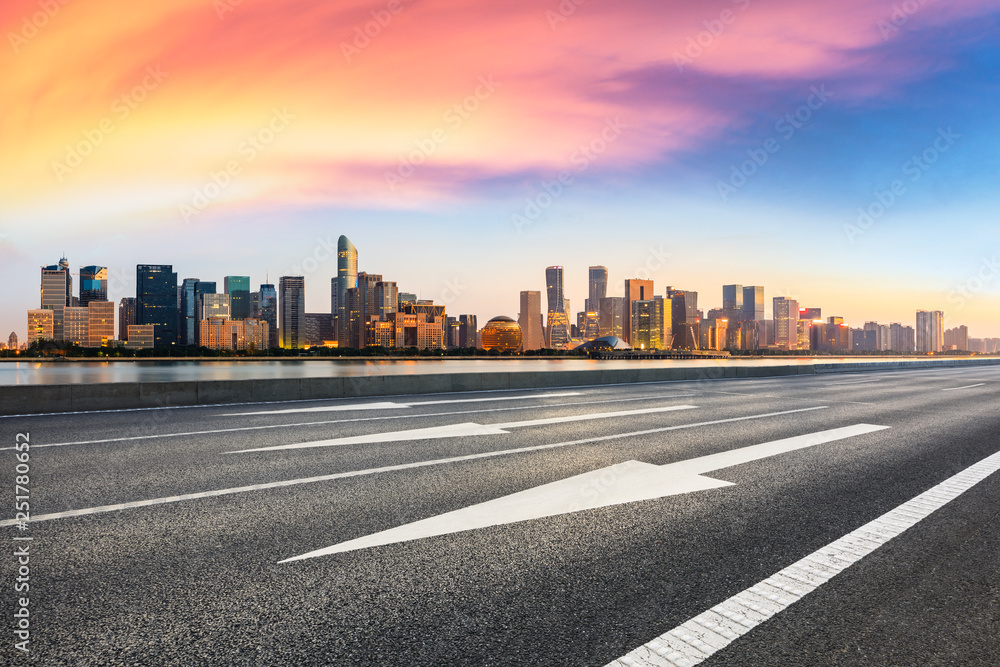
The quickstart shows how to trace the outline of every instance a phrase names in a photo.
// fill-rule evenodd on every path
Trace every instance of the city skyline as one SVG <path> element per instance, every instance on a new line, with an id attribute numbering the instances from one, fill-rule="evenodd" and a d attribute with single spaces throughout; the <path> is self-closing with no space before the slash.
<path id="1" fill-rule="evenodd" d="M 995 339 L 964 324 L 946 323 L 944 311 L 917 309 L 914 320 L 865 319 L 863 328 L 840 315 L 819 315 L 824 307 L 779 295 L 766 296 L 766 287 L 735 284 L 720 285 L 717 304 L 707 294 L 699 304 L 697 291 L 666 285 L 658 296 L 652 279 L 625 278 L 622 298 L 608 292 L 609 272 L 606 266 L 588 266 L 586 305 L 595 297 L 601 303 L 592 319 L 588 311 L 575 312 L 564 293 L 564 266 L 549 266 L 544 269 L 548 313 L 520 312 L 540 309 L 541 291 L 520 291 L 517 320 L 523 327 L 537 315 L 546 347 L 569 349 L 598 335 L 618 335 L 640 348 L 699 348 L 699 338 L 710 349 L 775 349 L 820 351 L 862 349 L 854 345 L 854 331 L 864 332 L 864 346 L 900 351 L 898 333 L 892 333 L 894 343 L 889 347 L 890 327 L 904 326 L 914 339 L 903 351 L 934 352 L 961 341 L 967 351 L 971 339 Z M 359 336 L 367 336 L 353 323 L 375 315 L 385 321 L 407 300 L 429 317 L 446 314 L 447 305 L 414 293 L 400 292 L 395 281 L 383 281 L 383 275 L 359 270 L 359 249 L 345 236 L 338 237 L 337 274 L 330 279 L 330 308 L 307 313 L 305 276 L 281 276 L 279 290 L 264 282 L 254 291 L 250 276 L 224 276 L 222 294 L 214 294 L 217 282 L 190 278 L 179 279 L 172 265 L 136 264 L 136 297 L 122 297 L 117 328 L 108 323 L 107 331 L 125 331 L 128 325 L 158 323 L 154 339 L 158 346 L 165 340 L 175 340 L 177 344 L 194 344 L 202 319 L 220 316 L 227 320 L 259 319 L 265 311 L 272 313 L 270 331 L 264 330 L 264 340 L 274 342 L 280 332 L 280 347 L 301 347 L 301 340 L 340 340 L 340 347 L 364 347 Z M 82 266 L 76 284 L 67 257 L 61 257 L 59 263 L 41 267 L 41 305 L 28 310 L 25 338 L 12 331 L 21 340 L 32 340 L 32 322 L 41 330 L 38 307 L 56 309 L 50 325 L 54 339 L 62 340 L 63 323 L 71 316 L 83 319 L 83 337 L 86 341 L 87 300 L 115 299 L 108 287 L 108 268 L 98 265 Z M 611 333 L 603 302 L 619 301 L 622 312 L 620 333 Z M 508 317 L 504 313 L 480 319 L 479 314 L 452 314 L 447 318 L 456 328 L 470 316 L 473 322 Z M 441 346 L 453 346 L 450 325 L 442 320 Z M 138 314 L 125 321 L 125 301 L 136 303 Z M 319 339 L 319 329 L 307 334 L 309 326 L 328 326 L 329 334 Z M 838 325 L 844 329 L 842 341 L 824 328 Z M 642 333 L 631 322 L 632 314 L 643 318 Z M 552 320 L 567 327 L 554 337 Z M 815 321 L 820 327 L 810 333 L 802 324 Z M 351 325 L 347 330 L 339 322 L 349 312 Z M 701 322 L 707 333 L 690 328 L 691 322 Z M 310 318 L 327 317 L 327 324 L 309 323 Z M 65 319 L 62 306 L 52 299 L 66 299 Z M 526 342 L 536 337 L 528 331 Z M 75 283 L 80 296 L 72 294 Z M 173 315 L 157 314 L 169 309 Z"/>
<path id="2" fill-rule="evenodd" d="M 74 268 L 96 262 L 127 275 L 137 262 L 173 262 L 189 276 L 292 275 L 342 233 L 395 269 L 395 280 L 433 298 L 452 293 L 451 309 L 486 316 L 517 312 L 517 291 L 541 289 L 536 266 L 564 265 L 573 309 L 585 302 L 587 267 L 606 265 L 615 285 L 646 267 L 657 284 L 676 284 L 711 295 L 718 284 L 751 283 L 789 297 L 828 304 L 851 321 L 902 320 L 918 308 L 941 309 L 979 331 L 989 330 L 1000 307 L 999 230 L 993 220 L 1000 119 L 987 111 L 1000 100 L 993 78 L 1000 61 L 1000 11 L 990 2 L 918 3 L 914 12 L 893 17 L 893 6 L 871 0 L 808 7 L 794 2 L 562 3 L 396 3 L 394 9 L 353 1 L 291 14 L 272 2 L 128 7 L 106 1 L 61 5 L 43 17 L 36 2 L 14 0 L 0 9 L 7 45 L 0 91 L 9 104 L 0 126 L 8 141 L 0 169 L 0 259 L 11 276 L 34 275 L 40 263 L 69 248 Z M 16 331 L 29 300 L 0 291 L 0 327 Z M 319 311 L 327 290 L 307 287 L 307 309 Z M 518 284 L 505 292 L 492 283 L 502 273 Z M 427 263 L 413 248 L 440 260 Z"/>

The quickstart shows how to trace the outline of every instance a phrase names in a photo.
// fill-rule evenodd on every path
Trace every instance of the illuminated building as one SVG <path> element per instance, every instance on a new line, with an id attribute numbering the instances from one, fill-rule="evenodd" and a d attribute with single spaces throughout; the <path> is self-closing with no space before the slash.
<path id="1" fill-rule="evenodd" d="M 308 347 L 314 347 L 324 346 L 328 341 L 333 342 L 333 333 L 332 318 L 331 314 L 325 313 L 305 313 L 305 325 L 304 329 L 305 345 Z"/>
<path id="2" fill-rule="evenodd" d="M 518 322 L 522 332 L 522 342 L 524 351 L 532 351 L 542 349 L 545 345 L 540 304 L 540 291 L 520 291 L 520 310 L 518 318 Z"/>
<path id="3" fill-rule="evenodd" d="M 795 350 L 798 346 L 798 332 L 799 306 L 796 300 L 783 297 L 774 297 L 773 302 L 773 311 L 775 347 L 781 350 Z"/>
<path id="4" fill-rule="evenodd" d="M 378 319 L 370 321 L 366 324 L 366 340 L 368 346 L 391 348 L 397 347 L 396 342 L 396 323 L 393 317 L 386 321 L 378 320 Z"/>
<path id="5" fill-rule="evenodd" d="M 86 266 L 80 268 L 80 290 L 79 303 L 81 307 L 85 307 L 92 301 L 107 301 L 107 268 L 100 266 Z"/>
<path id="6" fill-rule="evenodd" d="M 630 279 L 625 279 L 625 292 L 623 308 L 623 337 L 626 343 L 630 344 L 633 349 L 641 349 L 639 345 L 632 340 L 632 327 L 631 323 L 632 305 L 632 301 L 639 301 L 652 300 L 654 289 L 652 280 Z"/>
<path id="7" fill-rule="evenodd" d="M 357 250 L 347 237 L 342 235 L 338 241 L 338 270 L 337 277 L 332 280 L 331 303 L 334 325 L 334 332 L 337 337 L 341 348 L 350 346 L 348 327 L 347 290 L 358 286 L 358 254 Z"/>
<path id="8" fill-rule="evenodd" d="M 459 316 L 459 346 L 463 348 L 476 348 L 478 345 L 478 335 L 477 316 L 470 314 L 464 314 Z"/>
<path id="9" fill-rule="evenodd" d="M 672 310 L 673 349 L 697 350 L 700 343 L 700 324 L 697 305 L 698 294 L 694 291 L 677 290 L 672 287 L 668 286 L 666 296 L 671 299 Z"/>
<path id="10" fill-rule="evenodd" d="M 126 347 L 134 349 L 147 349 L 155 347 L 155 325 L 129 325 L 127 332 L 127 338 Z"/>
<path id="11" fill-rule="evenodd" d="M 568 317 L 564 311 L 555 312 L 549 311 L 548 316 L 546 335 L 547 345 L 550 348 L 560 350 L 569 348 L 570 342 L 570 323 Z"/>
<path id="12" fill-rule="evenodd" d="M 51 339 L 56 340 L 63 340 L 63 323 L 64 309 L 72 305 L 71 297 L 72 293 L 72 279 L 69 269 L 68 261 L 64 256 L 58 264 L 41 268 L 41 309 L 53 310 L 53 331 Z"/>
<path id="13" fill-rule="evenodd" d="M 429 344 L 425 347 L 444 349 L 445 345 L 446 306 L 441 304 L 434 304 L 433 301 L 420 300 L 415 304 L 407 304 L 404 309 L 405 313 L 418 315 L 423 314 L 425 317 L 426 326 L 437 326 L 440 331 L 439 334 L 435 334 L 433 338 L 437 341 L 434 345 Z M 422 344 L 417 347 L 424 347 Z"/>
<path id="14" fill-rule="evenodd" d="M 701 321 L 700 326 L 700 349 L 705 350 L 721 350 L 725 348 L 727 338 L 728 322 L 728 318 L 721 317 L 710 317 Z"/>
<path id="15" fill-rule="evenodd" d="M 520 326 L 511 318 L 503 316 L 499 316 L 490 320 L 484 327 L 482 331 L 482 347 L 487 350 L 497 350 L 501 352 L 510 351 L 518 351 L 522 346 L 522 334 Z"/>
<path id="16" fill-rule="evenodd" d="M 220 317 L 211 317 L 201 321 L 199 338 L 201 345 L 210 349 L 225 350 L 246 350 L 251 347 L 258 350 L 265 349 L 268 344 L 268 324 L 263 321 L 251 318 L 240 320 L 231 319 Z"/>
<path id="17" fill-rule="evenodd" d="M 66 307 L 64 310 L 64 331 L 63 340 L 81 346 L 87 346 L 89 341 L 88 331 L 89 315 L 89 309 L 82 307 Z"/>
<path id="18" fill-rule="evenodd" d="M 279 335 L 280 347 L 286 349 L 303 349 L 305 345 L 304 329 L 305 325 L 305 307 L 304 276 L 282 276 L 279 280 Z"/>
<path id="19" fill-rule="evenodd" d="M 624 334 L 623 330 L 624 322 L 624 297 L 606 297 L 600 299 L 598 312 L 599 320 L 598 328 L 600 337 L 608 337 L 623 338 Z"/>
<path id="20" fill-rule="evenodd" d="M 177 275 L 173 270 L 171 265 L 141 265 L 137 266 L 136 297 L 136 323 L 140 325 L 154 325 L 154 347 L 173 346 L 178 340 L 178 327 L 179 311 L 177 295 Z"/>
<path id="21" fill-rule="evenodd" d="M 390 281 L 380 281 L 375 284 L 374 295 L 374 302 L 375 307 L 372 314 L 378 315 L 384 318 L 390 314 L 399 310 L 398 303 L 398 290 L 396 282 Z"/>
<path id="22" fill-rule="evenodd" d="M 743 312 L 743 286 L 738 284 L 723 285 L 723 315 L 731 324 L 736 325 L 742 320 Z"/>
<path id="23" fill-rule="evenodd" d="M 198 315 L 199 322 L 206 319 L 213 318 L 231 318 L 231 309 L 230 294 L 207 293 L 200 296 L 199 300 L 200 306 L 200 311 Z"/>
<path id="24" fill-rule="evenodd" d="M 585 312 L 597 312 L 599 309 L 600 300 L 606 297 L 607 293 L 608 271 L 606 267 L 602 266 L 591 266 L 588 270 L 588 298 L 585 303 Z"/>
<path id="25" fill-rule="evenodd" d="M 745 322 L 754 321 L 760 322 L 765 320 L 764 293 L 764 288 L 761 286 L 744 286 L 743 289 L 741 321 Z"/>
<path id="26" fill-rule="evenodd" d="M 600 336 L 599 329 L 599 313 L 595 311 L 589 311 L 584 314 L 583 321 L 580 333 L 581 337 L 588 341 L 594 340 Z"/>
<path id="27" fill-rule="evenodd" d="M 18 338 L 15 332 L 11 332 L 9 336 L 7 346 L 8 344 L 8 349 L 13 350 L 19 350 L 19 343 Z"/>
<path id="28" fill-rule="evenodd" d="M 53 340 L 54 332 L 54 309 L 27 310 L 27 342 L 29 345 L 37 340 Z"/>
<path id="29" fill-rule="evenodd" d="M 811 321 L 822 319 L 821 312 L 822 308 L 799 308 L 799 319 Z"/>
<path id="30" fill-rule="evenodd" d="M 88 336 L 87 347 L 102 347 L 115 339 L 115 303 L 108 301 L 90 300 L 87 305 L 88 313 L 88 323 L 87 328 Z"/>
<path id="31" fill-rule="evenodd" d="M 658 337 L 653 320 L 653 300 L 634 300 L 629 303 L 631 311 L 629 319 L 631 330 L 631 338 L 628 342 L 633 349 L 644 350 L 651 350 L 657 348 L 656 342 Z"/>
<path id="32" fill-rule="evenodd" d="M 545 268 L 548 313 L 559 312 L 565 313 L 563 270 L 563 266 L 553 266 Z"/>

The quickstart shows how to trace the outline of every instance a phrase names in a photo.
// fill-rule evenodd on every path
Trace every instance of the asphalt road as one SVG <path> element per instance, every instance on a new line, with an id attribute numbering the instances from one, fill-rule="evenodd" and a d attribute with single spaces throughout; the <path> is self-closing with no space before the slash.
<path id="1" fill-rule="evenodd" d="M 339 400 L 1 418 L 4 552 L 30 548 L 30 653 L 15 649 L 17 556 L 0 557 L 1 605 L 8 622 L 0 653 L 2 664 L 87 665 L 607 665 L 759 583 L 1000 451 L 1000 368 L 967 368 Z M 707 665 L 999 665 L 1000 650 L 1000 479 L 990 474 L 796 599 L 711 655 Z M 30 521 L 22 531 L 14 524 L 15 433 L 30 433 Z M 667 650 L 648 664 L 685 664 Z M 353 541 L 408 526 L 378 538 L 379 547 Z"/>

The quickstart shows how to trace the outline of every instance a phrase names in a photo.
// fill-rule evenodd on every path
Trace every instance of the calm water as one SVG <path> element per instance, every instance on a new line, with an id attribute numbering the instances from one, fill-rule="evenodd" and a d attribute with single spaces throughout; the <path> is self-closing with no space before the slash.
<path id="1" fill-rule="evenodd" d="M 631 368 L 680 367 L 806 365 L 816 363 L 842 363 L 856 361 L 899 361 L 900 357 L 878 358 L 832 358 L 786 357 L 748 360 L 699 360 L 599 361 L 583 359 L 503 359 L 377 360 L 186 361 L 124 361 L 8 362 L 0 363 L 0 385 L 221 380 L 270 379 L 370 375 L 513 372 Z"/>

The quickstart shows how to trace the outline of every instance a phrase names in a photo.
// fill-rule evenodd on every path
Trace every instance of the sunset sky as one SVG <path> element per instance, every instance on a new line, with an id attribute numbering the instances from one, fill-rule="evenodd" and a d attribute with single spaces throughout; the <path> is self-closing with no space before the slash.
<path id="1" fill-rule="evenodd" d="M 116 0 L 6 0 L 0 7 L 0 251 L 5 287 L 0 293 L 0 333 L 25 336 L 27 308 L 38 308 L 39 268 L 67 256 L 74 271 L 89 263 L 111 267 L 110 299 L 133 296 L 136 263 L 173 264 L 181 279 L 249 275 L 253 286 L 286 274 L 306 275 L 307 311 L 328 311 L 337 237 L 345 233 L 359 249 L 359 268 L 398 282 L 399 289 L 447 304 L 449 314 L 516 315 L 520 290 L 544 290 L 544 267 L 563 264 L 573 311 L 582 310 L 589 264 L 609 267 L 612 295 L 621 295 L 625 278 L 653 276 L 657 295 L 668 285 L 697 290 L 704 310 L 720 305 L 723 283 L 764 284 L 768 313 L 774 296 L 790 296 L 859 327 L 867 320 L 913 324 L 915 309 L 945 310 L 945 327 L 968 324 L 974 337 L 1000 336 L 1000 193 L 1000 8 L 995 1 L 609 0 L 544 1 L 400 0 L 317 2 L 265 0 L 173 0 L 157 3 Z"/>

